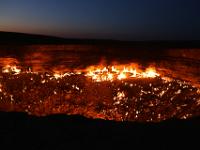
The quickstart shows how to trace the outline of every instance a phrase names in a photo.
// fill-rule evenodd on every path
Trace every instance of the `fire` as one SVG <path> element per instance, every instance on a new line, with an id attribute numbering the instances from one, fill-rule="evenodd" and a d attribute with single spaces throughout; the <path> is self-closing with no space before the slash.
<path id="1" fill-rule="evenodd" d="M 158 73 L 157 74 L 155 68 L 147 68 L 145 72 L 142 74 L 144 78 L 145 77 L 149 78 L 153 78 L 160 75 Z"/>
<path id="2" fill-rule="evenodd" d="M 70 76 L 76 74 L 72 72 L 61 73 L 57 72 L 56 71 L 53 75 L 53 76 L 55 79 L 64 78 L 66 76 Z M 79 74 L 78 72 L 77 74 Z"/>
<path id="3" fill-rule="evenodd" d="M 78 75 L 82 74 L 96 82 L 111 81 L 111 82 L 115 80 L 122 80 L 130 78 L 154 78 L 159 76 L 161 75 L 157 73 L 155 68 L 151 67 L 148 67 L 145 71 L 138 69 L 135 64 L 131 64 L 127 65 L 121 65 L 105 66 L 101 65 L 97 66 L 91 66 L 85 69 L 72 71 L 66 70 L 61 72 L 57 70 L 53 71 L 53 73 L 51 79 L 53 78 L 56 79 L 64 78 L 65 76 Z M 22 73 L 23 73 L 20 68 L 14 65 L 7 65 L 3 67 L 2 68 L 2 73 L 10 73 L 16 75 Z M 32 71 L 30 69 L 28 72 L 26 70 L 25 73 L 32 73 Z"/>
<path id="4" fill-rule="evenodd" d="M 121 72 L 117 77 L 117 79 L 121 80 L 127 78 L 126 74 L 123 72 Z"/>
<path id="5" fill-rule="evenodd" d="M 99 66 L 93 66 L 86 69 L 86 75 L 87 77 L 91 77 L 93 80 L 97 82 L 106 81 L 121 80 L 129 78 L 154 78 L 160 76 L 160 74 L 156 72 L 156 69 L 152 67 L 148 67 L 145 71 L 142 71 L 138 69 L 134 66 L 130 65 L 131 66 L 125 65 L 126 66 L 117 65 L 119 66 L 115 65 L 117 66 L 109 66 L 105 67 Z"/>
<path id="6" fill-rule="evenodd" d="M 64 75 L 58 73 L 54 73 L 53 75 L 55 79 L 58 79 L 63 77 Z"/>
<path id="7" fill-rule="evenodd" d="M 181 79 L 172 78 L 163 74 L 158 74 L 155 67 L 146 67 L 148 68 L 139 67 L 135 64 L 115 65 L 101 65 L 93 66 L 83 69 L 78 68 L 72 69 L 65 67 L 54 67 L 41 71 L 31 70 L 32 66 L 20 66 L 17 64 L 6 63 L 1 66 L 0 77 L 0 92 L 1 110 L 10 111 L 22 111 L 32 115 L 42 116 L 57 113 L 65 113 L 69 115 L 74 114 L 82 115 L 87 117 L 99 118 L 120 121 L 162 121 L 174 117 L 186 119 L 194 115 L 199 112 L 192 112 L 189 110 L 197 110 L 200 105 L 200 89 Z M 169 105 L 172 109 L 168 112 L 164 111 Z M 191 105 L 191 109 L 184 110 L 185 106 L 190 107 Z M 193 101 L 189 102 L 188 103 L 188 99 Z M 180 110 L 183 113 L 180 115 Z"/>
<path id="8" fill-rule="evenodd" d="M 8 73 L 19 74 L 21 71 L 21 69 L 17 68 L 17 66 L 6 65 L 6 66 L 2 68 L 2 72 L 4 73 Z"/>

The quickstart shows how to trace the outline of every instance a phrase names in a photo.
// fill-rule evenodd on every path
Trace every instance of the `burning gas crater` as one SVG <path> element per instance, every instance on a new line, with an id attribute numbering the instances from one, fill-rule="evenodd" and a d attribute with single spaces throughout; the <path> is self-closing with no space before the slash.
<path id="1" fill-rule="evenodd" d="M 40 116 L 58 113 L 70 114 L 79 114 L 87 117 L 107 119 L 107 120 L 128 121 L 160 121 L 175 117 L 176 118 L 186 119 L 186 118 L 200 115 L 200 89 L 187 82 L 177 79 L 166 77 L 158 73 L 155 68 L 151 67 L 142 70 L 134 64 L 129 64 L 127 65 L 115 65 L 107 66 L 101 65 L 95 66 L 91 66 L 85 69 L 73 70 L 66 71 L 64 72 L 56 70 L 47 72 L 33 72 L 30 68 L 26 69 L 13 65 L 8 65 L 2 66 L 2 70 L 0 74 L 0 110 L 7 111 L 20 111 L 35 115 Z"/>

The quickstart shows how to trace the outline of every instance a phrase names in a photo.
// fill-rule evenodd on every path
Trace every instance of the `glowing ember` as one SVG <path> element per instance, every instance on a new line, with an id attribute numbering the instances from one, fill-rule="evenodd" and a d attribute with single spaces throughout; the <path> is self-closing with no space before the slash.
<path id="1" fill-rule="evenodd" d="M 162 76 L 153 67 L 149 67 L 143 70 L 139 69 L 135 64 L 103 66 L 104 65 L 92 66 L 85 69 L 69 70 L 71 69 L 57 70 L 45 72 L 33 72 L 30 68 L 21 70 L 18 66 L 9 64 L 2 67 L 2 72 L 0 72 L 0 110 L 9 111 L 21 111 L 40 116 L 57 113 L 76 114 L 83 115 L 87 117 L 98 118 L 121 121 L 127 120 L 132 121 L 160 121 L 175 117 L 185 119 L 192 116 L 199 115 L 200 97 L 200 89 L 184 81 Z"/>
<path id="2" fill-rule="evenodd" d="M 64 77 L 64 75 L 63 74 L 55 73 L 53 75 L 55 79 L 58 79 Z"/>

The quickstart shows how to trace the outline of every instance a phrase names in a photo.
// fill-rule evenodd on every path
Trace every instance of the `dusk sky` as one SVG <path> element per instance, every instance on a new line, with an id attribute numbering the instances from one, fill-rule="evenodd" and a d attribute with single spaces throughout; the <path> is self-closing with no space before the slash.
<path id="1" fill-rule="evenodd" d="M 9 31 L 31 33 L 51 35 L 69 38 L 89 38 L 108 39 L 131 40 L 200 40 L 200 0 L 0 0 L 0 31 Z"/>

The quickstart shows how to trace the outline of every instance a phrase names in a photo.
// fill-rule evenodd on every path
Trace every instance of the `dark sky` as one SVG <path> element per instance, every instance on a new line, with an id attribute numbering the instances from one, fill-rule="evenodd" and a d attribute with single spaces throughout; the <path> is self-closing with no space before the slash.
<path id="1" fill-rule="evenodd" d="M 0 31 L 10 31 L 53 35 L 70 38 L 102 38 L 109 39 L 132 40 L 200 40 L 200 4 L 199 0 L 124 0 L 0 0 Z"/>

